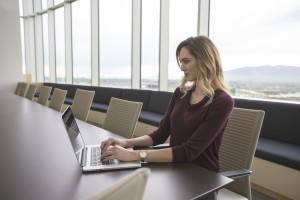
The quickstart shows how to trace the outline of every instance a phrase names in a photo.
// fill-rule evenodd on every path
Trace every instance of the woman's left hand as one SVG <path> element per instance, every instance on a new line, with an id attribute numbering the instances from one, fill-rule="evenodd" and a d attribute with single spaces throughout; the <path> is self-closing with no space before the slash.
<path id="1" fill-rule="evenodd" d="M 102 153 L 101 158 L 102 162 L 106 162 L 113 159 L 117 159 L 123 161 L 133 161 L 137 159 L 138 157 L 138 156 L 133 150 L 129 150 L 122 147 L 118 145 L 113 145 L 108 148 L 103 152 Z"/>

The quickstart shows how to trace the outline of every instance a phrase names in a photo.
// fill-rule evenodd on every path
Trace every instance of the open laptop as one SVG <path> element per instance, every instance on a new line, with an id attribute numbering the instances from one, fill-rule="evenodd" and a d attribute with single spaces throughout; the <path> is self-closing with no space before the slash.
<path id="1" fill-rule="evenodd" d="M 142 166 L 138 161 L 136 162 L 123 162 L 116 159 L 111 160 L 103 164 L 100 159 L 101 154 L 100 145 L 85 145 L 84 141 L 70 106 L 69 105 L 62 115 L 62 119 L 64 123 L 66 129 L 72 146 L 78 162 L 81 167 L 83 172 L 98 171 L 105 170 L 109 170 L 129 168 L 137 168 Z"/>

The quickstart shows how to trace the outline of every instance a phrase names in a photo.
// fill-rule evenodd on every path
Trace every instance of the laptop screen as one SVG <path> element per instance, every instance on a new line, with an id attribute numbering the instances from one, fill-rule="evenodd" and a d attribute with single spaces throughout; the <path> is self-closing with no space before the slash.
<path id="1" fill-rule="evenodd" d="M 78 162 L 81 163 L 81 156 L 82 150 L 85 146 L 83 139 L 81 135 L 77 124 L 75 118 L 73 114 L 70 106 L 68 106 L 68 107 L 64 112 L 62 116 L 63 121 L 68 134 L 70 140 L 75 153 L 77 158 Z"/>

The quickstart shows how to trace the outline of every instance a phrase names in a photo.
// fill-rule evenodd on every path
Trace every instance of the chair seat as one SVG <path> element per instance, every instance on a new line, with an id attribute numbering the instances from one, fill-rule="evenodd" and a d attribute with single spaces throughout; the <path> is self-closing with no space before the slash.
<path id="1" fill-rule="evenodd" d="M 220 200 L 248 200 L 247 198 L 238 194 L 227 189 L 224 188 L 218 191 L 217 199 Z"/>

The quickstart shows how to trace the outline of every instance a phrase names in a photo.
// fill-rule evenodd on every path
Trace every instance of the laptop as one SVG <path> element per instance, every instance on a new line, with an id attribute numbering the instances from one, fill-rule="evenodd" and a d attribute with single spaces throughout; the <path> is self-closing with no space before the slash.
<path id="1" fill-rule="evenodd" d="M 70 106 L 69 105 L 62 115 L 62 119 L 66 129 L 69 138 L 75 154 L 79 164 L 83 172 L 87 172 L 107 170 L 123 169 L 130 168 L 137 168 L 142 166 L 138 161 L 134 162 L 123 162 L 116 159 L 111 160 L 103 164 L 100 159 L 101 154 L 100 145 L 85 145 L 84 141 Z"/>

